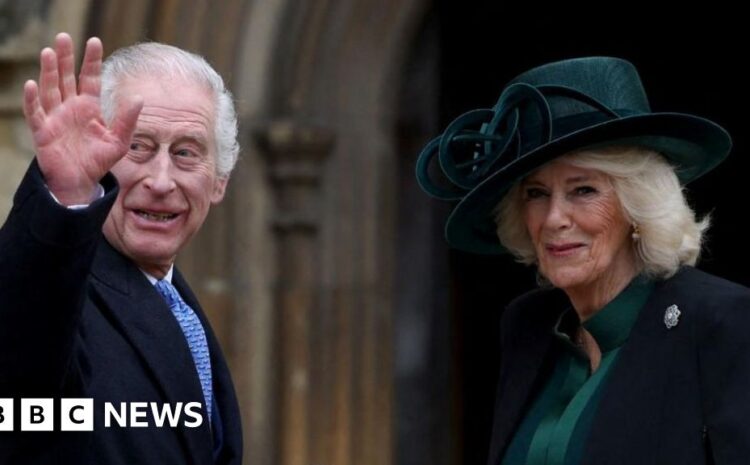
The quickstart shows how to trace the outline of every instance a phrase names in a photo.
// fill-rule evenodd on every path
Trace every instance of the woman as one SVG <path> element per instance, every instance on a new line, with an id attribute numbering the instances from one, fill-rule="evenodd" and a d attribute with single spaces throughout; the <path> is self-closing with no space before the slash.
<path id="1" fill-rule="evenodd" d="M 622 59 L 595 57 L 551 63 L 521 74 L 507 86 L 494 109 L 468 111 L 449 125 L 444 134 L 426 145 L 418 161 L 417 174 L 421 187 L 436 198 L 461 200 L 446 224 L 446 237 L 452 246 L 475 253 L 512 253 L 519 262 L 536 266 L 543 286 L 514 300 L 503 314 L 501 334 L 501 365 L 489 461 L 491 465 L 546 464 L 750 464 L 750 290 L 694 269 L 709 218 L 698 220 L 683 196 L 682 185 L 708 172 L 725 158 L 732 144 L 724 129 L 706 119 L 684 114 L 651 112 L 635 67 Z M 444 177 L 454 186 L 447 188 L 435 181 L 430 166 L 436 154 Z"/>

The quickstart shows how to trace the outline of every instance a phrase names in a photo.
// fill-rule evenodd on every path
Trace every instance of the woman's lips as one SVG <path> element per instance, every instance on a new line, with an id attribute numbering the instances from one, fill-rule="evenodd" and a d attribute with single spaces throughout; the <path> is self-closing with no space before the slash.
<path id="1" fill-rule="evenodd" d="M 545 248 L 548 254 L 554 257 L 564 257 L 572 255 L 576 253 L 582 249 L 586 245 L 583 243 L 564 243 L 562 244 L 547 244 Z"/>

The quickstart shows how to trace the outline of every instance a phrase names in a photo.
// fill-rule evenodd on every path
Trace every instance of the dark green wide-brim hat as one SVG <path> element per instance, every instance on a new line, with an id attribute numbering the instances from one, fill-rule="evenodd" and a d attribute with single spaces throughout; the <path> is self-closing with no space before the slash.
<path id="1" fill-rule="evenodd" d="M 725 159 L 731 149 L 731 137 L 722 127 L 704 118 L 682 113 L 652 113 L 636 68 L 626 60 L 608 57 L 587 57 L 556 62 L 537 67 L 518 76 L 507 85 L 494 108 L 469 111 L 455 119 L 442 134 L 426 145 L 417 161 L 417 178 L 420 185 L 428 194 L 443 200 L 460 200 L 446 223 L 446 238 L 451 246 L 465 251 L 483 254 L 506 253 L 496 235 L 495 208 L 510 187 L 547 162 L 573 151 L 608 146 L 637 146 L 655 150 L 665 156 L 672 165 L 680 181 L 685 184 L 705 174 Z M 434 179 L 432 161 L 437 154 L 443 183 Z"/>

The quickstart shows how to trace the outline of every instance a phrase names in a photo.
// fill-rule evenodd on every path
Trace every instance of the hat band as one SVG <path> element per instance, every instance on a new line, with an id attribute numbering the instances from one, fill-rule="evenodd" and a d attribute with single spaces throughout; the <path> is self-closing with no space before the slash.
<path id="1" fill-rule="evenodd" d="M 553 120 L 550 142 L 581 130 L 585 129 L 610 121 L 636 115 L 643 114 L 642 112 L 626 109 L 615 110 L 619 117 L 613 117 L 610 115 L 599 112 L 592 112 L 580 113 L 557 118 Z M 525 154 L 541 146 L 538 142 L 543 136 L 543 127 L 538 125 L 524 127 L 519 132 L 519 137 L 521 141 L 521 146 L 520 153 Z"/>

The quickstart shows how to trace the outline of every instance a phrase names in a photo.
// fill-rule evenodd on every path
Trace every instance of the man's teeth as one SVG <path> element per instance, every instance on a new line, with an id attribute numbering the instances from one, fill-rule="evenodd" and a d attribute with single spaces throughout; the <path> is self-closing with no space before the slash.
<path id="1" fill-rule="evenodd" d="M 138 210 L 135 212 L 140 216 L 149 220 L 154 221 L 167 221 L 177 216 L 177 214 L 169 213 L 155 213 Z"/>

